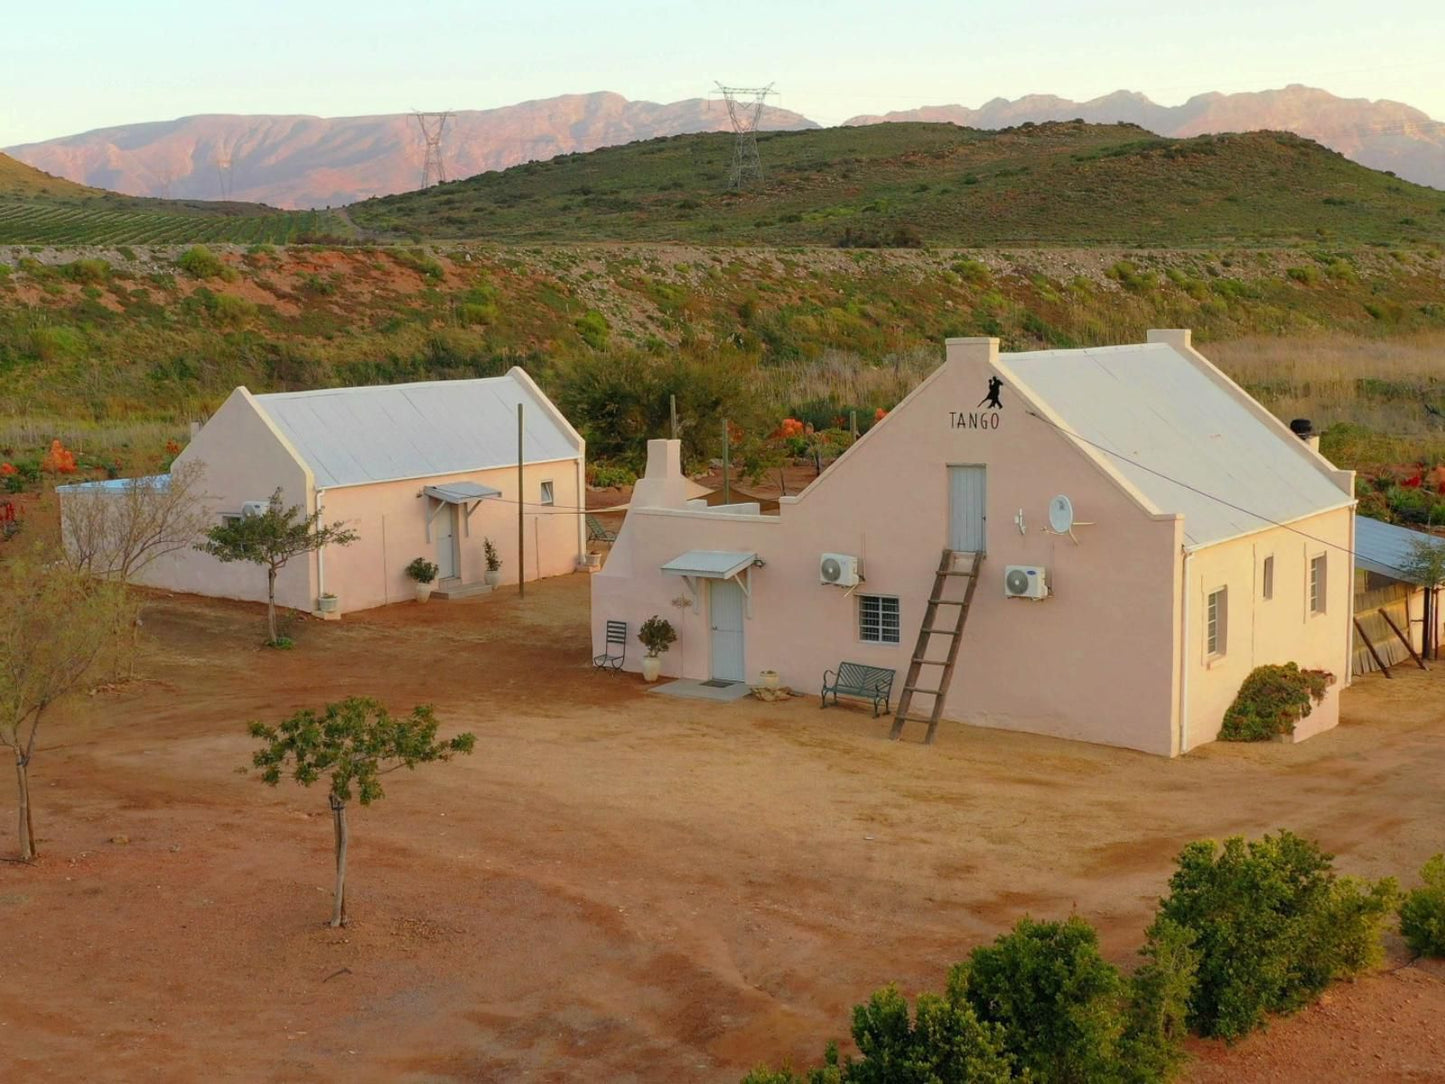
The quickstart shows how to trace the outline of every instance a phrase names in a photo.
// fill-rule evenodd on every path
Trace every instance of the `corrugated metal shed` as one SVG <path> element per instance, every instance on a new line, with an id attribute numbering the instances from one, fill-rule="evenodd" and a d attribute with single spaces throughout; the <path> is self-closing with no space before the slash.
<path id="1" fill-rule="evenodd" d="M 1361 516 L 1356 516 L 1355 568 L 1373 572 L 1402 582 L 1419 584 L 1418 580 L 1411 577 L 1405 570 L 1413 545 L 1420 540 L 1438 543 L 1445 541 L 1436 536 Z"/>
<path id="2" fill-rule="evenodd" d="M 387 481 L 423 478 L 512 465 L 517 461 L 516 411 L 518 403 L 526 404 L 524 454 L 527 462 L 543 462 L 577 457 L 577 444 L 522 379 L 510 374 L 502 377 L 256 395 L 255 400 L 311 469 L 319 489 Z"/>
<path id="3" fill-rule="evenodd" d="M 1186 547 L 1193 549 L 1350 504 L 1351 498 L 1276 431 L 1267 426 L 1191 361 L 1167 344 L 1155 343 L 1092 349 L 1001 354 L 1000 361 L 1073 432 L 1102 448 L 1113 467 L 1163 513 L 1183 513 Z"/>

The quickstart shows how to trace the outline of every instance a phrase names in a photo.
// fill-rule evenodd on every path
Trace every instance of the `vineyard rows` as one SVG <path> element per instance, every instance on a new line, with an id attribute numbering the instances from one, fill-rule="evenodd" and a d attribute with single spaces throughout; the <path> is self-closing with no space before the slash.
<path id="1" fill-rule="evenodd" d="M 286 244 L 308 235 L 345 235 L 351 232 L 332 214 L 317 211 L 283 212 L 244 216 L 209 215 L 202 213 L 174 213 L 135 209 L 110 209 L 20 200 L 0 200 L 0 244 L 70 245 L 175 244 L 206 242 L 254 244 L 259 243 Z"/>

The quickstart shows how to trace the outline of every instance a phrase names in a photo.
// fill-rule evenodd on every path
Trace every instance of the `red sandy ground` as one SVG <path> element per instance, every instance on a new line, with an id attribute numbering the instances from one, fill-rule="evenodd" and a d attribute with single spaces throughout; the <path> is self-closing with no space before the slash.
<path id="1" fill-rule="evenodd" d="M 889 980 L 910 991 L 940 986 L 949 965 L 1027 912 L 1043 918 L 1076 911 L 1099 926 L 1108 956 L 1129 966 L 1178 848 L 1192 838 L 1288 827 L 1320 839 L 1347 872 L 1406 877 L 1444 844 L 1445 668 L 1366 679 L 1345 695 L 1346 724 L 1301 746 L 1217 746 L 1176 761 L 1042 738 L 950 725 L 935 746 L 888 742 L 865 710 L 818 710 L 814 699 L 717 705 L 647 695 L 638 678 L 588 672 L 585 579 L 579 575 L 468 602 L 395 606 L 335 623 L 301 622 L 293 652 L 259 650 L 259 608 L 197 599 L 159 599 L 148 609 L 147 681 L 78 699 L 51 720 L 32 773 L 42 857 L 33 867 L 0 862 L 0 1080 L 321 1081 L 735 1081 L 755 1062 L 813 1062 L 828 1037 L 845 1037 L 850 1006 Z M 399 709 L 433 701 L 445 728 L 478 734 L 475 756 L 388 777 L 386 799 L 353 815 L 351 927 L 329 930 L 331 827 L 321 789 L 269 788 L 239 772 L 252 748 L 242 726 L 350 693 L 375 694 Z M 1195 1043 L 1195 1081 L 1445 1081 L 1445 968 L 1422 964 L 1334 988 L 1326 1001 L 1235 1046 Z M 0 783 L 0 808 L 14 801 L 10 779 Z"/>

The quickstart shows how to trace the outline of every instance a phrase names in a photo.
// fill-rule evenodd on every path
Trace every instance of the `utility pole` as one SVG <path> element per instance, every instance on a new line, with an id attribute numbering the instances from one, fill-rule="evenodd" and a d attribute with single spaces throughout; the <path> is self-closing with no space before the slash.
<path id="1" fill-rule="evenodd" d="M 729 174 L 728 186 L 735 189 L 762 184 L 763 174 L 757 145 L 756 134 L 766 98 L 775 93 L 772 84 L 758 88 L 731 87 L 716 83 L 717 89 L 722 93 L 736 137 L 733 160 Z"/>
<path id="2" fill-rule="evenodd" d="M 723 440 L 722 461 L 724 504 L 730 504 L 730 443 L 729 424 L 726 418 L 722 421 L 722 436 Z"/>
<path id="3" fill-rule="evenodd" d="M 517 438 L 518 454 L 517 467 L 518 497 L 518 518 L 517 522 L 518 534 L 518 552 L 519 599 L 525 596 L 525 578 L 524 557 L 525 553 L 524 480 L 524 405 L 519 402 L 517 406 Z"/>

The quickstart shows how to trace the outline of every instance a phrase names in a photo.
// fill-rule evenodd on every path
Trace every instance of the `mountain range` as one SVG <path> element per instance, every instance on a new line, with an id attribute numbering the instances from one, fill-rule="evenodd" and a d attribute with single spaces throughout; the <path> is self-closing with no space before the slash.
<path id="1" fill-rule="evenodd" d="M 359 117 L 204 115 L 103 129 L 5 149 L 16 158 L 59 177 L 128 194 L 187 199 L 235 199 L 293 208 L 337 206 L 374 196 L 413 190 L 420 185 L 425 143 L 412 114 Z M 1291 132 L 1310 138 L 1359 162 L 1423 184 L 1445 189 L 1445 125 L 1400 102 L 1340 98 L 1320 89 L 1293 85 L 1263 92 L 1199 95 L 1176 107 L 1160 106 L 1139 93 L 1121 91 L 1082 103 L 1045 94 L 993 100 L 976 109 L 952 104 L 849 119 L 848 126 L 891 121 L 944 121 L 975 128 L 1000 129 L 1025 123 L 1078 118 L 1095 123 L 1131 122 L 1166 137 L 1265 129 Z M 599 92 L 537 100 L 495 109 L 456 111 L 446 131 L 444 165 L 453 180 L 534 160 L 663 136 L 730 128 L 724 102 L 702 98 L 666 103 L 631 101 L 615 93 Z M 797 113 L 768 108 L 759 127 L 771 130 L 817 128 L 817 123 Z"/>

